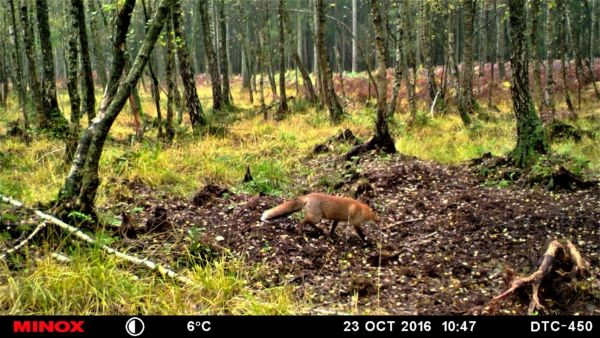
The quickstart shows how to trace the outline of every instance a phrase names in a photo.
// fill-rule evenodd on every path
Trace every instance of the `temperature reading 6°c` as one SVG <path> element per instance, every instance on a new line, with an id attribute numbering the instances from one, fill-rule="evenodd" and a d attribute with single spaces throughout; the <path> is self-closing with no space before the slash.
<path id="1" fill-rule="evenodd" d="M 187 329 L 189 332 L 193 332 L 197 330 L 205 332 L 207 332 L 211 330 L 211 322 L 209 321 L 189 321 L 187 324 Z"/>

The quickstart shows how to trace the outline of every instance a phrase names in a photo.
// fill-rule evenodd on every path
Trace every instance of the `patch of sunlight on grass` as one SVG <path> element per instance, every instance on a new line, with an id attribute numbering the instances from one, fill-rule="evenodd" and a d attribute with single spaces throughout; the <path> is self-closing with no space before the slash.
<path id="1" fill-rule="evenodd" d="M 17 139 L 9 138 L 0 143 L 0 192 L 10 195 L 27 203 L 33 203 L 38 201 L 47 202 L 55 197 L 65 177 L 66 169 L 62 158 L 64 150 L 64 144 L 56 140 L 39 137 L 28 145 Z"/>
<path id="2" fill-rule="evenodd" d="M 513 123 L 501 119 L 493 122 L 487 122 L 479 121 L 469 129 L 464 127 L 459 117 L 455 116 L 444 116 L 434 118 L 424 125 L 409 127 L 403 126 L 399 132 L 394 134 L 396 141 L 397 150 L 401 153 L 418 157 L 424 159 L 450 164 L 462 162 L 479 157 L 486 152 L 491 152 L 495 155 L 503 155 L 510 151 L 515 144 Z M 399 123 L 405 123 L 403 117 Z"/>

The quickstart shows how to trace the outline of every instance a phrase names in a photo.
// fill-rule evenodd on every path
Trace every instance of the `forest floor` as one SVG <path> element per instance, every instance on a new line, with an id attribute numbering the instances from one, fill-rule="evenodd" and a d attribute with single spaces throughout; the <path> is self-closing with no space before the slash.
<path id="1" fill-rule="evenodd" d="M 447 166 L 396 154 L 384 159 L 370 156 L 360 162 L 356 179 L 371 187 L 361 198 L 377 209 L 384 218 L 380 228 L 366 228 L 371 245 L 365 245 L 348 226 L 338 228 L 339 239 L 333 242 L 327 234 L 328 226 L 322 221 L 323 232 L 308 228 L 301 233 L 296 232 L 298 220 L 291 218 L 265 223 L 259 221 L 260 213 L 283 201 L 279 197 L 231 193 L 227 189 L 211 185 L 198 192 L 192 199 L 178 198 L 158 191 L 139 181 L 121 182 L 123 197 L 116 213 L 138 207 L 141 211 L 130 219 L 129 229 L 136 238 L 122 243 L 123 247 L 143 256 L 154 256 L 171 267 L 185 260 L 190 249 L 189 234 L 194 233 L 194 254 L 200 261 L 228 255 L 239 257 L 251 264 L 264 264 L 268 269 L 256 280 L 266 286 L 292 284 L 296 297 L 310 305 L 308 313 L 466 314 L 517 314 L 526 312 L 528 297 L 526 291 L 494 307 L 489 301 L 507 288 L 507 267 L 522 275 L 530 273 L 536 269 L 546 247 L 553 238 L 571 239 L 591 265 L 587 278 L 562 285 L 549 282 L 542 285 L 541 298 L 550 314 L 600 314 L 600 186 L 572 192 L 551 192 L 535 189 L 489 187 L 470 165 Z M 320 156 L 306 164 L 320 167 L 323 176 L 337 175 L 344 163 L 332 155 Z M 136 237 L 136 229 L 154 230 Z M 560 276 L 555 271 L 547 280 L 554 280 Z M 350 183 L 339 190 L 350 193 Z"/>

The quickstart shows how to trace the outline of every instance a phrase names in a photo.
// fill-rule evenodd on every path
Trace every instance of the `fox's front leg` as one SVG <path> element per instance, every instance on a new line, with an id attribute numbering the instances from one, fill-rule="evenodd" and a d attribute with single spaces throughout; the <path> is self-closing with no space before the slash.
<path id="1" fill-rule="evenodd" d="M 361 224 L 352 224 L 357 234 L 361 239 L 362 241 L 366 243 L 366 236 L 365 236 L 363 228 L 362 228 Z"/>
<path id="2" fill-rule="evenodd" d="M 335 232 L 336 229 L 338 225 L 339 221 L 335 220 L 332 223 L 331 228 L 329 234 L 329 235 L 331 239 L 335 239 L 337 236 Z"/>

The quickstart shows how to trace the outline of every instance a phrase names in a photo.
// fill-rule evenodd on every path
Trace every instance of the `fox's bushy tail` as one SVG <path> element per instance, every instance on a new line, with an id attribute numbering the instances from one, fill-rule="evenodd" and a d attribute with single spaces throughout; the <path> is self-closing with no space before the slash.
<path id="1" fill-rule="evenodd" d="M 298 197 L 298 198 L 285 202 L 279 205 L 264 212 L 259 220 L 264 221 L 272 219 L 289 215 L 300 210 L 305 206 L 306 202 L 303 197 Z"/>

